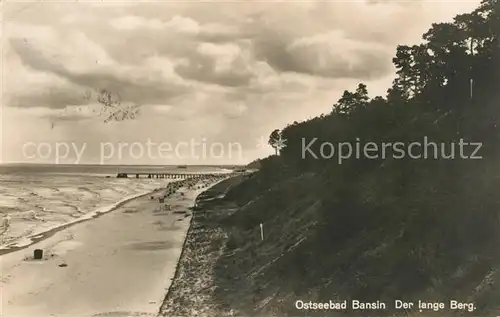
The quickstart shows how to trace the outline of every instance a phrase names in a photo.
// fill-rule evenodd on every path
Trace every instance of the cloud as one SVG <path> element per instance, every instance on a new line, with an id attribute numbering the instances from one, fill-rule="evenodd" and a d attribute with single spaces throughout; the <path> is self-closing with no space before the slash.
<path id="1" fill-rule="evenodd" d="M 193 89 L 191 84 L 185 82 L 173 72 L 173 62 L 152 55 L 139 66 L 121 65 L 111 58 L 102 47 L 92 41 L 82 32 L 72 32 L 58 36 L 53 29 L 51 34 L 47 31 L 45 40 L 33 37 L 27 38 L 28 32 L 21 36 L 12 36 L 9 41 L 10 47 L 20 60 L 23 66 L 35 71 L 34 76 L 55 77 L 54 81 L 65 81 L 65 87 L 54 86 L 43 94 L 28 96 L 24 93 L 12 101 L 12 106 L 34 106 L 33 102 L 37 99 L 38 105 L 61 107 L 67 104 L 77 104 L 82 102 L 82 91 L 106 89 L 119 94 L 124 101 L 140 104 L 157 103 L 162 103 L 186 93 Z M 41 90 L 35 86 L 36 91 Z"/>
<path id="2" fill-rule="evenodd" d="M 103 140 L 130 141 L 152 138 L 174 140 L 204 137 L 213 141 L 241 143 L 247 159 L 273 152 L 255 148 L 255 139 L 291 122 L 312 117 L 328 111 L 345 89 L 353 90 L 360 81 L 366 83 L 371 94 L 383 94 L 393 80 L 394 70 L 391 61 L 397 44 L 419 43 L 422 34 L 435 22 L 451 19 L 455 14 L 472 10 L 480 2 L 433 2 L 429 1 L 404 2 L 392 1 L 312 2 L 277 3 L 241 1 L 228 3 L 158 2 L 46 2 L 29 5 L 9 2 L 4 4 L 4 48 L 3 83 L 2 142 L 4 158 L 20 159 L 15 145 L 30 140 L 49 140 L 64 139 L 95 143 Z M 119 94 L 124 104 L 141 104 L 141 116 L 135 121 L 103 124 L 103 118 L 94 115 L 95 98 L 84 98 L 87 92 L 104 88 Z M 50 122 L 58 119 L 57 125 L 52 130 Z M 7 135 L 17 136 L 7 140 Z"/>
<path id="3" fill-rule="evenodd" d="M 244 32 L 239 26 L 229 25 L 213 22 L 203 24 L 191 18 L 179 15 L 175 15 L 169 20 L 154 18 L 149 19 L 144 17 L 133 15 L 128 15 L 114 19 L 109 23 L 112 27 L 118 30 L 128 31 L 141 30 L 169 32 L 173 32 L 197 41 L 217 43 L 220 42 L 227 42 L 249 38 L 253 34 L 250 32 Z"/>
<path id="4" fill-rule="evenodd" d="M 391 52 L 387 47 L 374 43 L 364 43 L 347 38 L 340 31 L 332 31 L 327 33 L 317 34 L 312 36 L 289 39 L 278 34 L 258 42 L 257 46 L 258 56 L 278 71 L 300 73 L 335 78 L 351 78 L 363 80 L 378 78 L 388 74 L 392 69 Z"/>
<path id="5" fill-rule="evenodd" d="M 179 64 L 174 70 L 183 78 L 221 85 L 223 86 L 234 87 L 247 85 L 253 76 L 252 67 L 254 62 L 249 51 L 245 51 L 241 46 L 235 43 L 229 44 L 216 44 L 203 42 L 198 44 L 195 51 L 191 51 L 188 56 L 189 63 Z"/>
<path id="6" fill-rule="evenodd" d="M 161 20 L 155 19 L 149 20 L 141 17 L 133 16 L 126 16 L 111 21 L 110 23 L 114 28 L 122 30 L 127 30 L 144 29 L 142 28 L 151 29 L 161 29 L 166 26 Z"/>

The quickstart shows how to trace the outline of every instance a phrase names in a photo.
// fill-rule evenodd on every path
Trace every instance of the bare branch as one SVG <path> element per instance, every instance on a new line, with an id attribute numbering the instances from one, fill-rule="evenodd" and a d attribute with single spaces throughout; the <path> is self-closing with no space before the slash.
<path id="1" fill-rule="evenodd" d="M 97 94 L 97 102 L 103 106 L 99 114 L 100 115 L 106 114 L 106 118 L 103 123 L 107 123 L 111 121 L 119 121 L 132 120 L 138 117 L 140 112 L 139 110 L 140 106 L 135 104 L 129 105 L 123 105 L 121 95 L 118 93 L 113 94 L 112 92 L 106 89 L 101 89 Z"/>

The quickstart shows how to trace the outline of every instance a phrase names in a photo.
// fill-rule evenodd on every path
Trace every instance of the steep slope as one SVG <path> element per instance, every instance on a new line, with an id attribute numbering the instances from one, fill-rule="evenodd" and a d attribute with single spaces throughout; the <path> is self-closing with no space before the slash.
<path id="1" fill-rule="evenodd" d="M 295 309 L 296 300 L 319 302 L 333 300 L 358 300 L 368 302 L 384 301 L 388 309 L 375 311 L 377 316 L 389 316 L 403 313 L 392 309 L 395 300 L 441 302 L 447 306 L 452 299 L 476 304 L 475 315 L 488 316 L 500 308 L 500 303 L 494 299 L 499 295 L 496 285 L 497 279 L 499 240 L 487 227 L 498 228 L 498 223 L 487 225 L 484 218 L 475 220 L 458 211 L 459 217 L 450 218 L 438 198 L 431 198 L 432 208 L 425 210 L 396 210 L 403 202 L 386 202 L 387 206 L 354 209 L 344 208 L 318 196 L 323 181 L 320 175 L 307 174 L 278 182 L 266 190 L 254 192 L 254 199 L 239 201 L 240 207 L 222 219 L 222 227 L 227 235 L 225 246 L 216 266 L 216 285 L 226 285 L 215 290 L 217 302 L 236 311 L 243 316 L 297 316 L 305 313 Z M 485 203 L 493 203 L 484 196 L 487 190 L 500 190 L 500 184 L 489 184 L 494 187 L 478 188 L 479 184 L 470 184 L 458 194 L 442 189 L 438 195 L 453 194 L 465 195 L 467 191 L 484 192 L 480 199 Z M 257 174 L 230 192 L 225 200 L 237 199 L 261 176 Z M 359 316 L 359 311 L 348 310 L 342 313 L 331 311 L 309 311 L 307 316 Z M 377 195 L 376 183 L 368 177 L 363 182 L 365 194 Z M 454 316 L 464 312 L 445 309 L 438 312 L 438 316 Z M 414 186 L 414 190 L 424 190 L 428 185 L 425 181 Z M 468 181 L 483 178 L 476 170 Z M 473 198 L 469 197 L 440 197 L 462 201 Z M 260 238 L 260 222 L 264 225 L 264 242 Z M 333 213 L 334 217 L 324 217 Z"/>

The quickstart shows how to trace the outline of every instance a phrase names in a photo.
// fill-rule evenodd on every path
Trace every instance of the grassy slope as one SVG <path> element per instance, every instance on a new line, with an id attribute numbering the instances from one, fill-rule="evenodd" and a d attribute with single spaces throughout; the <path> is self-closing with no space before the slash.
<path id="1" fill-rule="evenodd" d="M 453 188 L 446 175 L 424 175 L 413 183 L 410 196 L 399 198 L 391 194 L 392 188 L 381 180 L 386 171 L 380 170 L 361 179 L 355 188 L 358 195 L 354 199 L 358 205 L 344 206 L 333 203 L 320 194 L 325 187 L 325 180 L 319 175 L 310 174 L 286 178 L 262 189 L 260 178 L 265 175 L 256 175 L 231 191 L 226 198 L 241 206 L 220 222 L 227 237 L 225 248 L 215 268 L 215 285 L 234 285 L 229 288 L 216 288 L 215 295 L 220 304 L 235 310 L 244 316 L 295 316 L 304 315 L 293 307 L 296 299 L 317 301 L 335 299 L 382 300 L 392 306 L 394 299 L 440 301 L 447 302 L 451 299 L 474 302 L 478 307 L 474 315 L 491 316 L 500 306 L 497 287 L 499 260 L 498 237 L 485 234 L 491 231 L 486 226 L 499 227 L 497 223 L 481 223 L 481 213 L 498 200 L 492 195 L 500 189 L 497 183 L 481 184 L 490 171 L 470 168 L 465 180 L 453 180 L 459 188 Z M 307 316 L 342 316 L 331 311 L 311 313 Z M 259 222 L 264 223 L 265 241 L 260 241 Z M 396 311 L 377 311 L 377 316 L 393 315 Z M 454 316 L 450 310 L 443 310 L 437 316 Z M 457 202 L 456 210 L 449 208 L 452 202 Z M 359 316 L 359 312 L 351 312 L 347 315 Z M 479 200 L 485 206 L 476 206 Z"/>

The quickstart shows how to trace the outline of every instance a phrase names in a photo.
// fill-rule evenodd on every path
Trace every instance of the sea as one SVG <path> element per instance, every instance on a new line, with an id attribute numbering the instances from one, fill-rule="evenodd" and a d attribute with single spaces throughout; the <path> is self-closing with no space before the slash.
<path id="1" fill-rule="evenodd" d="M 104 213 L 110 211 L 120 203 L 148 193 L 167 184 L 172 179 L 138 178 L 115 178 L 118 173 L 141 173 L 153 172 L 192 173 L 223 173 L 231 171 L 227 167 L 215 166 L 147 166 L 73 165 L 17 164 L 1 164 L 0 169 L 0 251 L 24 246 L 30 244 L 33 237 L 65 225 L 92 217 L 99 213 Z"/>

